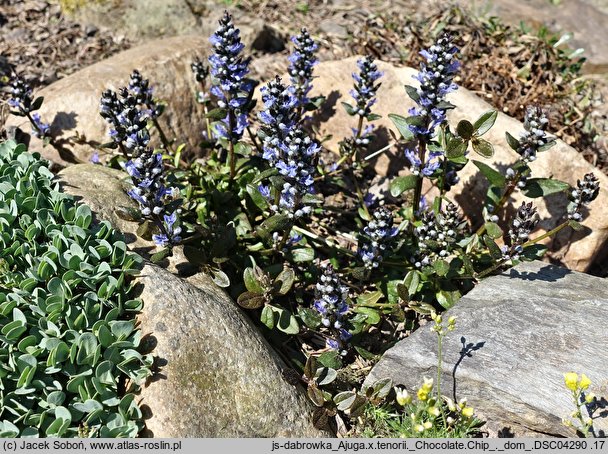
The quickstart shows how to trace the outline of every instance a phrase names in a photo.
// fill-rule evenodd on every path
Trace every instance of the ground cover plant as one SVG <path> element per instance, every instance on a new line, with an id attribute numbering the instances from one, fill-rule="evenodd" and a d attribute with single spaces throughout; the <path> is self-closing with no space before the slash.
<path id="1" fill-rule="evenodd" d="M 0 145 L 0 378 L 0 392 L 2 403 L 0 418 L 0 436 L 109 437 L 135 436 L 143 426 L 141 411 L 134 400 L 136 391 L 150 373 L 152 357 L 138 352 L 141 334 L 131 316 L 141 309 L 142 302 L 131 296 L 130 276 L 137 272 L 141 258 L 128 252 L 120 234 L 106 222 L 92 224 L 92 213 L 86 205 L 76 203 L 74 198 L 60 192 L 47 165 L 38 154 L 28 154 L 24 146 L 8 140 Z"/>
<path id="2" fill-rule="evenodd" d="M 443 337 L 456 321 L 449 318 L 445 327 L 440 313 L 454 305 L 480 279 L 523 261 L 541 257 L 546 250 L 539 242 L 565 228 L 580 229 L 588 206 L 600 190 L 594 174 L 581 175 L 575 188 L 559 180 L 534 177 L 528 163 L 544 157 L 556 140 L 547 131 L 550 119 L 539 105 L 527 106 L 523 130 L 507 133 L 505 140 L 520 158 L 502 172 L 483 162 L 493 154 L 493 145 L 483 137 L 496 121 L 496 110 L 450 126 L 445 113 L 454 107 L 445 97 L 459 88 L 454 81 L 459 71 L 458 50 L 451 34 L 440 34 L 430 47 L 420 52 L 423 61 L 414 86 L 406 86 L 404 92 L 416 105 L 408 111 L 390 114 L 395 129 L 391 147 L 408 158 L 410 175 L 391 178 L 390 197 L 376 198 L 369 191 L 373 174 L 366 158 L 381 151 L 374 148 L 374 107 L 383 76 L 370 55 L 362 57 L 352 69 L 352 99 L 342 105 L 352 119 L 352 135 L 342 139 L 338 150 L 327 150 L 311 125 L 324 97 L 311 98 L 318 45 L 304 28 L 294 38 L 287 79 L 273 78 L 255 92 L 258 82 L 248 78 L 250 60 L 230 15 L 226 12 L 210 39 L 211 51 L 206 60 L 192 61 L 192 75 L 201 85 L 197 97 L 207 114 L 201 120 L 201 149 L 191 150 L 164 133 L 158 120 L 170 105 L 154 97 L 153 84 L 135 69 L 122 89 L 104 91 L 100 98 L 100 114 L 108 122 L 109 140 L 94 159 L 122 169 L 133 184 L 128 193 L 140 209 L 127 215 L 141 223 L 138 234 L 158 245 L 152 260 L 162 264 L 180 246 L 195 270 L 207 271 L 257 322 L 293 369 L 292 380 L 302 382 L 317 409 L 314 416 L 318 427 L 331 427 L 340 419 L 356 434 L 372 434 L 355 423 L 360 415 L 382 424 L 382 433 L 437 436 L 471 436 L 480 426 L 466 402 L 455 403 L 441 394 L 440 379 L 425 379 L 415 405 L 386 379 L 360 390 L 365 370 L 389 347 L 428 320 L 434 321 L 440 359 Z M 458 173 L 467 165 L 476 167 L 489 184 L 480 225 L 471 226 L 447 191 L 459 181 Z M 532 199 L 560 193 L 570 201 L 562 223 L 547 233 L 534 235 L 539 219 L 533 201 L 521 204 L 514 217 L 504 220 L 504 205 L 516 190 Z M 29 118 L 33 133 L 54 146 L 48 126 L 36 112 L 42 104 L 21 77 L 13 77 L 10 105 L 14 114 Z M 428 199 L 421 193 L 425 180 L 437 188 L 438 196 Z M 139 362 L 137 376 L 145 375 L 147 359 L 133 355 Z M 159 138 L 160 148 L 150 146 L 154 135 Z"/>

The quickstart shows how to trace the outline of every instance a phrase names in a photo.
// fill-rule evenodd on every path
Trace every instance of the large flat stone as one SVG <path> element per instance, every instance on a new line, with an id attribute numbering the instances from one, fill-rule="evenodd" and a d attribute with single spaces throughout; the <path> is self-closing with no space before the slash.
<path id="1" fill-rule="evenodd" d="M 450 333 L 444 342 L 442 385 L 443 394 L 449 397 L 465 398 L 487 422 L 492 434 L 575 436 L 573 432 L 562 424 L 562 418 L 567 418 L 574 408 L 569 391 L 564 387 L 563 374 L 570 371 L 586 374 L 593 382 L 590 390 L 600 398 L 607 398 L 608 374 L 608 350 L 606 346 L 606 321 L 608 317 L 608 296 L 606 292 L 606 280 L 539 262 L 520 264 L 502 275 L 487 278 L 444 315 L 457 317 L 456 329 Z M 436 377 L 437 345 L 436 334 L 426 325 L 387 351 L 368 376 L 367 381 L 388 377 L 412 390 L 420 386 L 423 376 Z M 595 419 L 596 430 L 608 431 L 608 417 Z"/>
<path id="2" fill-rule="evenodd" d="M 587 270 L 594 261 L 606 255 L 608 238 L 608 216 L 604 208 L 608 203 L 608 177 L 585 160 L 582 155 L 561 140 L 557 140 L 557 144 L 547 152 L 541 153 L 536 161 L 531 164 L 534 177 L 554 177 L 573 185 L 588 172 L 595 172 L 602 187 L 598 199 L 590 205 L 589 216 L 584 222 L 586 229 L 580 232 L 564 229 L 555 240 L 548 240 L 550 248 L 559 259 L 570 268 L 582 271 Z M 350 74 L 356 70 L 356 56 L 344 60 L 320 63 L 315 69 L 316 76 L 312 96 L 323 94 L 328 100 L 314 121 L 319 127 L 320 136 L 332 136 L 323 144 L 331 150 L 338 151 L 338 141 L 352 134 L 350 128 L 355 126 L 353 118 L 347 115 L 340 102 L 352 102 L 348 93 L 352 88 Z M 388 129 L 396 130 L 388 117 L 391 112 L 407 116 L 408 109 L 414 105 L 403 89 L 404 84 L 415 85 L 416 81 L 412 77 L 418 70 L 406 67 L 397 68 L 384 62 L 377 62 L 380 70 L 384 72 L 378 92 L 378 101 L 372 110 L 383 117 L 376 122 L 379 140 L 370 151 L 383 147 L 389 141 Z M 461 181 L 449 194 L 463 209 L 466 215 L 475 223 L 479 221 L 487 187 L 485 179 L 470 162 L 460 173 Z M 498 169 L 503 169 L 513 164 L 520 157 L 506 144 L 505 131 L 517 136 L 523 129 L 522 122 L 499 112 L 495 125 L 484 137 L 495 145 L 495 155 L 488 160 L 472 152 L 469 158 L 481 161 Z M 462 119 L 474 120 L 493 107 L 473 93 L 463 88 L 456 90 L 447 99 L 458 107 L 449 113 L 450 123 L 455 126 Z M 567 199 L 565 193 L 542 199 L 533 199 L 541 217 L 540 232 L 547 231 L 561 223 L 566 212 Z M 372 161 L 377 174 L 392 176 L 407 173 L 407 160 L 393 149 Z M 508 207 L 511 211 L 525 200 L 521 192 L 516 191 Z"/>

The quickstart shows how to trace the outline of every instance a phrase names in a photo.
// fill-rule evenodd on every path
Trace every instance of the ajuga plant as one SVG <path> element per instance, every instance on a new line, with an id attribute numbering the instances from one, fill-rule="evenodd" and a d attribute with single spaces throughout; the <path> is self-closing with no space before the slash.
<path id="1" fill-rule="evenodd" d="M 10 97 L 7 104 L 11 107 L 11 114 L 27 118 L 32 126 L 32 134 L 41 139 L 47 143 L 51 140 L 50 125 L 44 122 L 38 112 L 43 102 L 43 97 L 38 97 L 34 99 L 32 96 L 32 90 L 25 80 L 17 75 L 13 75 L 10 84 Z"/>
<path id="2" fill-rule="evenodd" d="M 152 356 L 140 352 L 141 332 L 136 327 L 134 316 L 142 307 L 142 302 L 132 296 L 131 276 L 137 273 L 142 258 L 128 252 L 121 234 L 104 221 L 93 223 L 91 210 L 60 191 L 46 162 L 36 153 L 27 153 L 25 146 L 10 141 L 0 144 L 0 209 L 3 213 L 0 223 L 0 362 L 3 401 L 0 437 L 135 437 L 143 427 L 142 414 L 134 396 L 151 372 Z"/>
<path id="3" fill-rule="evenodd" d="M 149 81 L 143 78 L 139 71 L 134 70 L 127 86 L 120 89 L 118 94 L 109 89 L 103 92 L 100 104 L 100 114 L 111 126 L 110 135 L 113 145 L 119 148 L 124 158 L 128 159 L 123 165 L 132 180 L 133 188 L 128 191 L 128 195 L 138 203 L 142 218 L 153 225 L 156 231 L 151 237 L 158 246 L 173 246 L 181 241 L 181 228 L 178 224 L 177 213 L 179 205 L 179 191 L 166 185 L 163 157 L 161 151 L 154 151 L 150 146 L 150 133 L 148 125 L 152 124 L 158 132 L 165 151 L 170 151 L 170 145 L 157 120 L 163 111 L 163 106 L 154 100 Z"/>
<path id="4" fill-rule="evenodd" d="M 342 139 L 340 147 L 333 151 L 312 127 L 323 118 L 307 121 L 324 99 L 310 97 L 317 45 L 305 29 L 293 39 L 294 50 L 289 60 L 289 77 L 271 77 L 254 97 L 255 82 L 247 78 L 249 58 L 230 15 L 226 12 L 211 39 L 211 55 L 190 63 L 198 86 L 195 95 L 203 107 L 200 149 L 192 150 L 159 137 L 160 150 L 150 147 L 163 104 L 150 93 L 150 84 L 137 71 L 118 93 L 104 92 L 101 113 L 108 120 L 115 149 L 109 163 L 125 168 L 134 186 L 128 192 L 138 205 L 142 236 L 152 239 L 162 248 L 156 258 L 164 257 L 178 244 L 191 265 L 180 272 L 206 271 L 245 308 L 294 369 L 295 378 L 305 384 L 316 409 L 315 420 L 320 424 L 341 416 L 355 417 L 365 414 L 366 404 L 383 401 L 393 388 L 386 380 L 360 390 L 364 372 L 389 346 L 419 326 L 421 320 L 451 307 L 483 277 L 520 262 L 540 257 L 546 248 L 538 243 L 568 226 L 578 228 L 588 214 L 587 206 L 599 195 L 598 180 L 591 174 L 582 176 L 575 188 L 557 180 L 535 177 L 529 165 L 555 142 L 547 132 L 547 116 L 539 106 L 529 106 L 522 131 L 513 131 L 504 138 L 519 159 L 499 171 L 482 161 L 493 155 L 493 145 L 484 138 L 499 114 L 490 110 L 473 121 L 463 120 L 454 126 L 448 120 L 449 94 L 457 89 L 458 52 L 449 35 L 441 35 L 426 52 L 414 85 L 405 87 L 404 97 L 410 96 L 412 109 L 388 115 L 395 127 L 389 144 L 379 150 L 374 140 L 375 100 L 381 98 L 381 63 L 364 56 L 347 72 L 354 73 L 353 100 L 343 106 L 352 118 L 353 133 Z M 541 235 L 534 234 L 541 220 L 533 201 L 527 200 L 510 215 L 511 197 L 517 193 L 531 199 L 562 193 L 570 202 L 561 225 Z M 479 212 L 464 213 L 452 196 L 459 183 L 459 172 L 471 161 L 488 183 L 487 195 Z M 388 150 L 406 157 L 405 167 L 387 177 L 390 182 L 388 194 L 379 189 L 369 159 Z M 442 405 L 446 417 L 441 419 L 444 429 L 452 410 Z M 329 172 L 323 162 L 334 162 Z"/>

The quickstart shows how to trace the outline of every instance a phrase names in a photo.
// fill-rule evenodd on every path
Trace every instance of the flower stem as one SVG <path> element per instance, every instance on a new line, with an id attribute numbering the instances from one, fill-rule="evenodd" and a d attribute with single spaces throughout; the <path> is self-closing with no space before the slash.
<path id="1" fill-rule="evenodd" d="M 162 144 L 165 149 L 170 155 L 174 155 L 174 151 L 171 146 L 165 134 L 156 117 L 153 117 L 152 120 L 154 126 L 158 132 Z"/>
<path id="2" fill-rule="evenodd" d="M 540 241 L 544 239 L 552 236 L 556 234 L 564 228 L 569 225 L 569 221 L 564 222 L 553 229 L 538 237 L 531 240 L 530 240 L 521 246 L 526 247 L 535 244 Z"/>
<path id="3" fill-rule="evenodd" d="M 230 181 L 234 180 L 236 173 L 236 163 L 234 146 L 233 137 L 233 133 L 235 120 L 234 116 L 234 112 L 231 108 L 228 113 L 229 121 L 229 132 L 228 136 L 229 146 L 229 156 L 228 156 L 230 171 Z"/>
<path id="4" fill-rule="evenodd" d="M 419 210 L 422 192 L 423 178 L 422 174 L 418 176 L 414 193 L 413 206 L 413 218 L 415 222 L 418 218 L 417 215 Z M 418 142 L 419 154 L 419 159 L 422 164 L 420 166 L 424 165 L 426 152 L 426 142 L 420 138 Z"/>

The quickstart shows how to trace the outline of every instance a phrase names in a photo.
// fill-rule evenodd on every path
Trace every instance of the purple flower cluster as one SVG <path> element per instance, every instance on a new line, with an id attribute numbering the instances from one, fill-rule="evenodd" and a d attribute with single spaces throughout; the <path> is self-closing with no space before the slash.
<path id="1" fill-rule="evenodd" d="M 203 90 L 197 92 L 197 101 L 200 103 L 205 103 L 209 100 L 209 96 L 206 89 L 207 83 L 207 79 L 210 72 L 209 67 L 197 58 L 191 64 L 191 69 L 194 75 L 196 81 L 201 84 Z"/>
<path id="2" fill-rule="evenodd" d="M 449 255 L 453 245 L 459 240 L 466 223 L 455 204 L 449 202 L 444 210 L 436 215 L 432 210 L 428 210 L 423 213 L 421 219 L 421 224 L 414 229 L 414 236 L 416 237 L 418 246 L 418 253 L 412 260 L 413 265 L 418 268 L 430 265 L 438 258 L 444 258 Z"/>
<path id="3" fill-rule="evenodd" d="M 522 205 L 519 207 L 514 219 L 512 221 L 508 232 L 509 244 L 502 247 L 503 259 L 507 260 L 512 259 L 517 260 L 523 251 L 523 244 L 528 241 L 530 233 L 535 229 L 539 222 L 539 218 L 536 209 L 531 202 L 528 203 L 522 202 Z"/>
<path id="4" fill-rule="evenodd" d="M 213 48 L 213 54 L 208 58 L 213 85 L 210 91 L 218 100 L 218 106 L 227 110 L 226 117 L 215 125 L 215 133 L 235 143 L 241 138 L 244 130 L 248 124 L 247 115 L 247 105 L 250 100 L 254 86 L 252 81 L 245 77 L 249 72 L 248 66 L 250 60 L 242 58 L 241 53 L 245 46 L 241 41 L 239 29 L 234 27 L 231 15 L 225 12 L 223 17 L 219 20 L 219 26 L 215 33 L 209 38 Z"/>
<path id="5" fill-rule="evenodd" d="M 377 268 L 382 261 L 391 243 L 399 231 L 393 224 L 393 213 L 384 207 L 379 207 L 374 211 L 372 219 L 364 229 L 364 235 L 360 238 L 358 250 L 358 254 L 361 258 L 366 268 L 370 269 Z"/>
<path id="6" fill-rule="evenodd" d="M 348 310 L 346 299 L 348 295 L 348 288 L 342 285 L 337 274 L 331 265 L 327 265 L 321 268 L 321 274 L 316 285 L 316 298 L 313 305 L 314 309 L 322 316 L 322 324 L 332 332 L 332 337 L 327 338 L 326 343 L 329 348 L 337 350 L 341 350 L 345 344 L 352 336 L 344 327 L 344 316 Z"/>
<path id="7" fill-rule="evenodd" d="M 278 76 L 261 89 L 264 110 L 258 114 L 263 125 L 259 132 L 263 142 L 263 158 L 268 161 L 270 165 L 276 167 L 284 179 L 277 205 L 269 187 L 263 185 L 259 186 L 260 193 L 272 202 L 271 209 L 276 212 L 282 212 L 297 218 L 309 213 L 312 209 L 303 202 L 304 195 L 314 193 L 313 188 L 316 158 L 320 150 L 320 146 L 303 130 L 297 125 L 295 108 L 297 103 L 293 87 L 284 85 Z"/>
<path id="8" fill-rule="evenodd" d="M 410 163 L 410 170 L 412 174 L 417 176 L 422 175 L 429 177 L 433 175 L 437 169 L 441 168 L 442 162 L 441 157 L 443 156 L 443 152 L 433 151 L 428 154 L 423 165 L 416 151 L 408 149 L 405 149 L 405 155 Z"/>
<path id="9" fill-rule="evenodd" d="M 583 180 L 577 180 L 577 186 L 570 194 L 571 201 L 568 207 L 568 219 L 576 221 L 582 221 L 583 217 L 581 211 L 582 207 L 587 205 L 592 201 L 596 199 L 599 194 L 599 181 L 593 173 L 589 173 L 584 176 Z"/>
<path id="10" fill-rule="evenodd" d="M 376 93 L 381 84 L 376 84 L 377 80 L 381 77 L 383 73 L 379 71 L 371 56 L 366 56 L 356 62 L 359 69 L 359 74 L 353 72 L 352 76 L 355 82 L 354 89 L 349 92 L 356 102 L 356 106 L 354 109 L 354 114 L 367 118 L 371 113 L 371 108 L 376 102 Z"/>
<path id="11" fill-rule="evenodd" d="M 150 139 L 150 135 L 147 128 L 147 124 L 149 117 L 146 110 L 140 108 L 135 98 L 128 91 L 126 87 L 119 90 L 120 96 L 115 92 L 111 90 L 105 90 L 102 94 L 100 105 L 100 115 L 110 124 L 111 128 L 109 134 L 113 142 L 123 148 L 127 156 L 138 156 L 143 153 L 147 149 Z"/>
<path id="12" fill-rule="evenodd" d="M 554 143 L 554 139 L 546 133 L 549 121 L 545 113 L 539 106 L 531 106 L 526 109 L 524 124 L 525 131 L 520 134 L 519 145 L 516 152 L 521 156 L 523 161 L 527 163 L 535 160 L 538 151 L 541 151 Z"/>
<path id="13" fill-rule="evenodd" d="M 34 100 L 32 96 L 32 89 L 22 78 L 15 76 L 10 83 L 10 89 L 11 97 L 8 101 L 9 106 L 16 110 L 12 112 L 15 115 L 28 117 L 32 126 L 32 134 L 36 137 L 42 139 L 50 137 L 50 125 L 43 122 L 40 115 L 34 111 L 38 110 L 42 102 L 42 97 Z"/>
<path id="14" fill-rule="evenodd" d="M 294 127 L 278 145 L 278 159 L 273 163 L 285 180 L 280 191 L 278 203 L 270 206 L 273 211 L 285 213 L 290 217 L 298 218 L 311 213 L 311 206 L 306 204 L 304 197 L 308 194 L 314 193 L 313 185 L 314 183 L 315 167 L 314 163 L 321 147 L 313 140 L 300 127 Z M 269 188 L 265 186 L 259 186 L 261 194 L 272 201 L 273 199 Z"/>
<path id="15" fill-rule="evenodd" d="M 308 94 L 312 87 L 312 75 L 314 65 L 319 62 L 315 55 L 318 46 L 305 28 L 302 28 L 300 34 L 291 38 L 295 46 L 293 53 L 289 57 L 290 64 L 288 70 L 291 78 L 291 82 L 295 88 L 295 95 L 299 106 L 303 106 L 309 101 Z"/>
<path id="16" fill-rule="evenodd" d="M 147 107 L 147 114 L 151 119 L 159 117 L 162 112 L 162 107 L 154 101 L 152 88 L 150 87 L 149 80 L 143 78 L 139 71 L 136 68 L 131 74 L 129 83 L 127 87 L 129 94 L 135 98 L 136 102 L 140 105 Z"/>
<path id="17" fill-rule="evenodd" d="M 267 160 L 272 165 L 276 164 L 280 156 L 280 146 L 296 122 L 296 115 L 295 108 L 297 104 L 294 87 L 284 85 L 278 76 L 269 82 L 260 90 L 265 109 L 258 114 L 263 125 L 259 132 L 263 142 L 263 158 Z"/>
<path id="18" fill-rule="evenodd" d="M 461 64 L 453 58 L 458 50 L 452 43 L 449 35 L 445 34 L 441 37 L 427 50 L 423 50 L 420 54 L 425 58 L 426 62 L 421 64 L 420 71 L 414 78 L 421 84 L 414 99 L 418 106 L 409 111 L 412 115 L 421 117 L 422 121 L 418 124 L 411 124 L 410 129 L 415 135 L 429 137 L 437 126 L 446 120 L 446 107 L 444 103 L 447 94 L 457 89 L 457 85 L 453 83 L 453 79 Z"/>
<path id="19" fill-rule="evenodd" d="M 141 213 L 144 217 L 152 220 L 160 230 L 159 234 L 153 235 L 154 242 L 161 247 L 175 244 L 181 241 L 181 228 L 176 226 L 177 214 L 175 210 L 167 215 L 168 203 L 174 199 L 176 190 L 165 186 L 164 168 L 161 154 L 152 152 L 148 147 L 142 154 L 126 163 L 125 168 L 132 179 L 135 188 L 128 191 L 128 195 L 140 204 Z"/>

